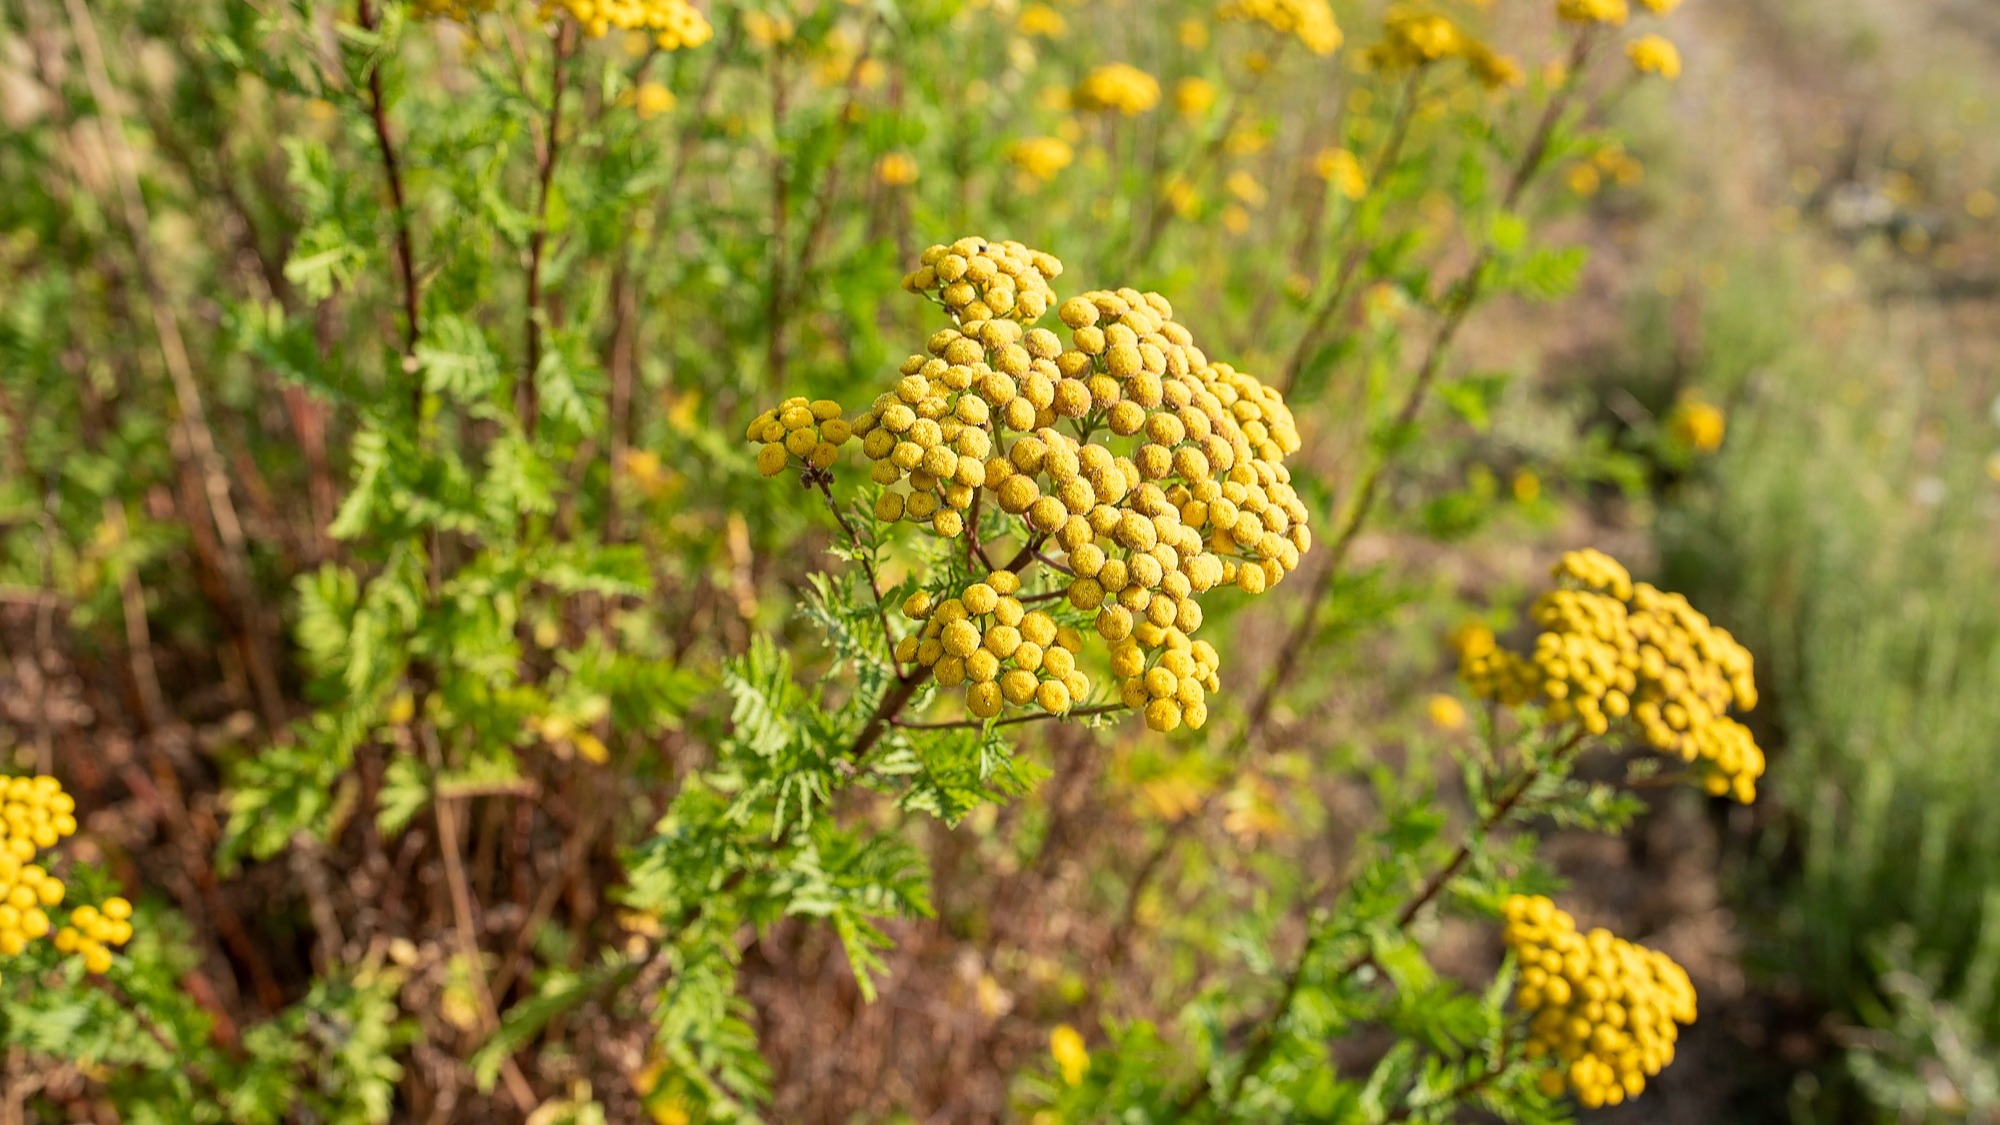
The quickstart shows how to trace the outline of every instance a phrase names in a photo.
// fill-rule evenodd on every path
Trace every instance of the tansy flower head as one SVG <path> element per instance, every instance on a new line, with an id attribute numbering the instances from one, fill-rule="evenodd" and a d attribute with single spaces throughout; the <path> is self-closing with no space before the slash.
<path id="1" fill-rule="evenodd" d="M 1579 934 L 1573 918 L 1544 897 L 1514 895 L 1505 902 L 1503 939 L 1521 968 L 1514 1003 L 1530 1019 L 1526 1058 L 1553 1064 L 1540 1077 L 1542 1091 L 1552 1097 L 1568 1090 L 1588 1109 L 1617 1104 L 1644 1091 L 1646 1081 L 1672 1062 L 1680 1028 L 1696 1019 L 1696 994 L 1685 970 L 1664 954 L 1621 939 L 1600 928 Z"/>
<path id="2" fill-rule="evenodd" d="M 1158 104 L 1161 94 L 1157 80 L 1145 72 L 1124 62 L 1101 65 L 1089 73 L 1073 92 L 1073 101 L 1077 108 L 1102 112 L 1116 112 L 1126 116 L 1137 116 L 1151 110 Z"/>
<path id="3" fill-rule="evenodd" d="M 1658 35 L 1645 35 L 1626 45 L 1626 54 L 1639 74 L 1655 74 L 1670 81 L 1678 78 L 1682 68 L 1682 61 L 1677 48 L 1670 40 Z"/>
<path id="4" fill-rule="evenodd" d="M 1396 5 L 1384 15 L 1384 38 L 1369 51 L 1370 62 L 1383 69 L 1396 70 L 1420 66 L 1463 54 L 1468 42 L 1448 18 L 1416 9 Z"/>
<path id="5" fill-rule="evenodd" d="M 1043 136 L 1019 140 L 1007 148 L 1008 159 L 1023 172 L 1034 179 L 1046 182 L 1052 179 L 1071 164 L 1074 156 L 1071 145 L 1058 137 Z"/>
<path id="6" fill-rule="evenodd" d="M 923 670 L 942 688 L 962 689 L 969 714 L 990 720 L 1011 706 L 1065 715 L 1093 692 L 1082 658 L 1086 627 L 1105 643 L 1120 699 L 1157 731 L 1205 725 L 1208 695 L 1220 688 L 1217 650 L 1195 636 L 1205 618 L 1199 595 L 1223 585 L 1259 595 L 1296 568 L 1313 541 L 1285 460 L 1301 446 L 1294 418 L 1278 392 L 1203 353 L 1164 297 L 1127 288 L 1087 292 L 1056 305 L 1049 283 L 1063 272 L 1059 260 L 1016 243 L 967 238 L 926 249 L 904 286 L 941 304 L 953 320 L 899 366 L 897 381 L 841 434 L 829 436 L 838 408 L 793 398 L 752 422 L 746 437 L 763 445 L 759 463 L 773 475 L 802 457 L 809 469 L 824 469 L 847 431 L 858 438 L 880 491 L 872 514 L 882 524 L 913 523 L 946 540 L 965 535 L 975 505 L 1019 521 L 1018 539 L 1034 542 L 1050 565 L 1029 577 L 1069 604 L 1038 609 L 1020 571 L 1004 568 L 910 596 L 901 609 L 912 628 L 892 646 L 896 662 Z M 1231 186 L 1239 195 L 1262 187 L 1247 179 Z M 1053 307 L 1060 326 L 1034 326 Z"/>
<path id="7" fill-rule="evenodd" d="M 1016 28 L 1023 36 L 1051 38 L 1063 35 L 1068 29 L 1067 22 L 1059 12 L 1045 4 L 1033 4 L 1023 10 L 1016 23 Z"/>
<path id="8" fill-rule="evenodd" d="M 1365 174 L 1357 157 L 1350 151 L 1344 148 L 1329 148 L 1319 153 L 1315 160 L 1315 172 L 1330 184 L 1342 195 L 1352 201 L 1358 201 L 1366 195 L 1368 186 Z"/>
<path id="9" fill-rule="evenodd" d="M 1217 92 L 1214 83 L 1204 78 L 1190 77 L 1178 83 L 1175 90 L 1175 105 L 1178 112 L 1186 117 L 1198 117 L 1207 112 L 1216 102 Z"/>
<path id="10" fill-rule="evenodd" d="M 1601 552 L 1586 550 L 1565 554 L 1555 571 L 1563 586 L 1537 599 L 1530 614 L 1541 631 L 1525 655 L 1495 646 L 1462 646 L 1460 675 L 1474 695 L 1510 706 L 1540 705 L 1551 722 L 1575 722 L 1591 734 L 1604 735 L 1616 723 L 1656 749 L 1684 759 L 1708 793 L 1750 803 L 1766 763 L 1749 730 L 1727 713 L 1753 709 L 1757 700 L 1752 657 L 1726 630 L 1714 625 L 1683 598 L 1631 580 L 1625 568 Z"/>
<path id="11" fill-rule="evenodd" d="M 1477 80 L 1489 90 L 1520 86 L 1525 82 L 1525 74 L 1519 62 L 1511 56 L 1499 54 L 1483 43 L 1473 42 L 1468 45 L 1465 55 L 1468 66 Z"/>
<path id="12" fill-rule="evenodd" d="M 1341 46 L 1343 35 L 1326 0 L 1227 0 L 1217 11 L 1217 19 L 1262 22 L 1281 34 L 1295 37 L 1315 55 L 1329 56 Z"/>
<path id="13" fill-rule="evenodd" d="M 1082 1036 L 1075 1028 L 1067 1024 L 1061 1024 L 1052 1030 L 1050 1038 L 1050 1052 L 1066 1085 L 1075 1086 L 1080 1084 L 1090 1065 L 1090 1057 Z"/>
<path id="14" fill-rule="evenodd" d="M 541 15 L 545 20 L 565 11 L 592 37 L 602 37 L 614 28 L 629 31 L 641 30 L 653 33 L 657 44 L 663 51 L 697 47 L 712 39 L 712 29 L 701 12 L 685 0 L 543 0 Z"/>
<path id="15" fill-rule="evenodd" d="M 1557 0 L 1557 13 L 1561 19 L 1574 23 L 1622 26 L 1629 17 L 1629 8 L 1627 0 Z"/>
<path id="16" fill-rule="evenodd" d="M 878 182 L 891 187 L 905 186 L 913 183 L 917 180 L 919 173 L 917 162 L 907 153 L 897 152 L 883 155 L 876 163 L 875 171 Z"/>
<path id="17" fill-rule="evenodd" d="M 676 99 L 672 92 L 663 85 L 653 82 L 648 82 L 640 85 L 634 92 L 634 103 L 638 116 L 643 119 L 648 119 L 670 111 L 676 103 Z"/>
<path id="18" fill-rule="evenodd" d="M 841 405 L 830 400 L 809 401 L 802 397 L 793 397 L 758 416 L 746 431 L 746 440 L 761 445 L 757 460 L 760 473 L 774 477 L 789 465 L 821 470 L 831 468 L 840 446 L 852 438 L 852 428 L 842 417 Z"/>
<path id="19" fill-rule="evenodd" d="M 1694 395 L 1688 395 L 1678 401 L 1667 420 L 1667 431 L 1676 442 L 1699 453 L 1711 453 L 1719 449 L 1726 435 L 1726 416 L 1722 410 Z"/>
<path id="20" fill-rule="evenodd" d="M 1638 0 L 1642 5 L 1654 14 L 1661 15 L 1669 14 L 1679 6 L 1682 0 Z"/>

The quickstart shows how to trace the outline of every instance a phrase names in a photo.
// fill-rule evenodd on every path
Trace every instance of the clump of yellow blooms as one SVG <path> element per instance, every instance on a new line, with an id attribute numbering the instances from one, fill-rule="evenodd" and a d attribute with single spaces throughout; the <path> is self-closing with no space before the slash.
<path id="1" fill-rule="evenodd" d="M 1080 109 L 1103 112 L 1116 112 L 1129 117 L 1146 113 L 1157 105 L 1161 96 L 1160 86 L 1152 75 L 1126 63 L 1110 63 L 1095 68 L 1073 90 L 1073 103 Z"/>
<path id="2" fill-rule="evenodd" d="M 1389 8 L 1383 19 L 1384 38 L 1369 51 L 1369 59 L 1375 66 L 1385 69 L 1405 69 L 1459 56 L 1463 53 L 1466 41 L 1452 21 L 1440 15 L 1400 6 Z"/>
<path id="3" fill-rule="evenodd" d="M 1294 36 L 1315 55 L 1326 56 L 1335 52 L 1343 42 L 1343 35 L 1328 4 L 1323 0 L 1227 0 L 1217 11 L 1217 19 L 1263 22 L 1282 35 Z"/>
<path id="4" fill-rule="evenodd" d="M 1640 0 L 1641 4 L 1655 14 L 1664 15 L 1671 13 L 1680 4 L 1682 0 Z"/>
<path id="5" fill-rule="evenodd" d="M 76 833 L 75 803 L 54 777 L 0 778 L 0 956 L 16 956 L 25 951 L 29 942 L 49 935 L 53 925 L 47 911 L 59 906 L 66 897 L 65 883 L 34 862 L 39 852 Z M 64 953 L 84 951 L 86 967 L 93 972 L 106 972 L 111 962 L 107 946 L 122 945 L 131 938 L 131 906 L 124 899 L 109 899 L 101 910 L 85 906 L 75 911 L 93 919 L 115 914 L 116 926 L 93 926 L 88 947 L 69 936 L 70 926 L 56 933 L 55 946 Z"/>
<path id="6" fill-rule="evenodd" d="M 873 511 L 879 522 L 919 522 L 946 539 L 964 536 L 981 503 L 1019 520 L 1019 536 L 1059 577 L 1059 588 L 1023 596 L 1018 572 L 998 568 L 959 589 L 919 593 L 901 608 L 921 629 L 897 642 L 896 660 L 928 669 L 945 687 L 965 686 L 968 710 L 986 719 L 1012 704 L 1062 714 L 1088 696 L 1091 684 L 1077 664 L 1084 636 L 1029 603 L 1063 597 L 1107 645 L 1122 700 L 1158 731 L 1205 724 L 1207 694 L 1220 689 L 1216 649 L 1193 637 L 1204 619 L 1197 595 L 1225 584 L 1259 595 L 1295 568 L 1312 543 L 1305 509 L 1283 460 L 1301 446 L 1294 419 L 1278 392 L 1203 353 L 1163 296 L 1129 289 L 1094 291 L 1070 298 L 1056 310 L 1068 339 L 1034 323 L 1052 304 L 1061 262 L 1017 243 L 968 238 L 927 249 L 903 286 L 939 302 L 955 320 L 900 365 L 898 382 L 852 422 L 882 492 Z M 813 460 L 820 438 L 791 436 L 820 424 L 821 405 L 792 401 L 752 423 L 750 434 L 779 472 L 793 455 Z"/>
<path id="7" fill-rule="evenodd" d="M 875 164 L 875 175 L 878 182 L 886 186 L 897 187 L 910 185 L 918 179 L 920 169 L 914 158 L 906 152 L 893 152 L 883 155 Z"/>
<path id="8" fill-rule="evenodd" d="M 1667 430 L 1672 439 L 1686 447 L 1700 453 L 1711 453 L 1720 448 L 1726 436 L 1727 418 L 1721 409 L 1696 396 L 1690 395 L 1679 399 L 1667 420 Z"/>
<path id="9" fill-rule="evenodd" d="M 1666 955 L 1618 938 L 1602 928 L 1579 934 L 1573 918 L 1545 897 L 1514 895 L 1504 904 L 1504 941 L 1522 967 L 1515 1002 L 1530 1018 L 1526 1055 L 1531 1059 L 1553 1058 L 1561 1064 L 1540 1077 L 1542 1091 L 1553 1096 L 1568 1090 L 1587 1108 L 1615 1105 L 1642 1092 L 1648 1080 L 1673 1061 L 1679 1029 L 1696 1019 L 1696 994 L 1685 970 Z"/>
<path id="10" fill-rule="evenodd" d="M 940 303 L 956 320 L 1032 322 L 1042 316 L 1054 302 L 1055 294 L 1048 282 L 1061 274 L 1062 262 L 1045 252 L 1035 251 L 1013 241 L 991 242 L 977 238 L 964 238 L 949 246 L 933 246 L 923 253 L 919 268 L 906 275 L 902 285 L 910 292 L 927 294 Z"/>
<path id="11" fill-rule="evenodd" d="M 1071 145 L 1060 138 L 1048 136 L 1039 136 L 1016 141 L 1007 150 L 1008 159 L 1027 176 L 1046 183 L 1072 164 L 1074 154 Z"/>
<path id="12" fill-rule="evenodd" d="M 714 32 L 702 12 L 684 0 L 544 0 L 541 10 L 543 19 L 551 19 L 559 12 L 568 12 L 589 35 L 600 38 L 614 29 L 651 32 L 659 49 L 670 51 L 701 46 L 712 38 Z"/>
<path id="13" fill-rule="evenodd" d="M 828 400 L 809 401 L 801 396 L 786 399 L 777 409 L 764 412 L 751 423 L 746 434 L 747 441 L 761 444 L 757 460 L 760 473 L 774 477 L 795 460 L 803 466 L 824 471 L 833 464 L 840 446 L 850 440 L 853 432 L 838 403 Z"/>
<path id="14" fill-rule="evenodd" d="M 1629 17 L 1629 8 L 1627 0 L 1557 0 L 1557 13 L 1561 19 L 1571 22 L 1589 24 L 1623 25 Z M 1657 0 L 1641 0 L 1657 12 L 1665 9 L 1654 6 Z"/>
<path id="15" fill-rule="evenodd" d="M 1198 117 L 1212 108 L 1217 98 L 1217 90 L 1214 83 L 1202 77 L 1190 77 L 1179 82 L 1175 89 L 1175 106 L 1177 111 L 1185 117 Z"/>
<path id="16" fill-rule="evenodd" d="M 131 903 L 122 897 L 113 897 L 106 900 L 101 907 L 80 906 L 71 911 L 69 923 L 56 932 L 53 943 L 60 952 L 67 954 L 81 954 L 87 970 L 94 973 L 106 973 L 112 965 L 111 948 L 123 946 L 130 941 L 134 931 L 130 919 L 134 910 Z"/>
<path id="17" fill-rule="evenodd" d="M 1065 34 L 1068 27 L 1066 19 L 1055 9 L 1045 4 L 1033 4 L 1023 10 L 1015 26 L 1021 35 L 1032 37 L 1054 38 Z"/>
<path id="18" fill-rule="evenodd" d="M 1679 78 L 1682 67 L 1681 56 L 1673 42 L 1660 35 L 1645 35 L 1627 44 L 1626 53 L 1634 68 L 1639 74 L 1655 74 L 1669 81 Z"/>
<path id="19" fill-rule="evenodd" d="M 1352 201 L 1358 201 L 1366 196 L 1368 188 L 1367 178 L 1359 160 L 1352 151 L 1345 148 L 1328 148 L 1319 153 L 1315 160 L 1315 172 L 1344 197 Z"/>
<path id="20" fill-rule="evenodd" d="M 1606 734 L 1614 722 L 1629 723 L 1648 745 L 1694 764 L 1708 793 L 1750 803 L 1766 763 L 1749 730 L 1727 714 L 1731 708 L 1748 711 L 1757 703 L 1751 655 L 1726 630 L 1714 625 L 1682 597 L 1632 580 L 1624 567 L 1600 551 L 1584 550 L 1565 554 L 1554 573 L 1563 585 L 1536 600 L 1530 614 L 1541 630 L 1530 653 L 1521 654 L 1499 647 L 1491 632 L 1475 626 L 1453 639 L 1460 656 L 1460 676 L 1475 695 L 1510 706 L 1540 704 L 1551 721 L 1576 721 L 1591 734 Z"/>

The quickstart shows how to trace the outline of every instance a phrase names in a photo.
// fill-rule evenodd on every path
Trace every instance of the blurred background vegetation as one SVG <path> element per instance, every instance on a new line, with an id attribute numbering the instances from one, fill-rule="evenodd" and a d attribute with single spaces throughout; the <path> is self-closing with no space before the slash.
<path id="1" fill-rule="evenodd" d="M 2000 569 L 2000 8 L 1984 0 L 1690 0 L 1675 19 L 1686 75 L 1621 100 L 1622 148 L 1567 161 L 1548 209 L 1558 241 L 1591 249 L 1574 298 L 1512 305 L 1467 329 L 1449 436 L 1416 450 L 1392 490 L 1397 519 L 1367 533 L 1316 637 L 1328 657 L 1276 701 L 1279 734 L 1259 770 L 1234 776 L 1195 746 L 1109 731 L 1046 736 L 1054 777 L 1027 803 L 928 841 L 941 919 L 900 929 L 882 1001 L 862 1007 L 824 937 L 784 929 L 744 966 L 776 1077 L 775 1120 L 873 1120 L 899 1105 L 974 1119 L 1006 1105 L 1005 1084 L 955 1087 L 935 1071 L 1011 1070 L 1043 1052 L 1049 1022 L 1099 1010 L 1098 973 L 1165 995 L 1201 974 L 1198 959 L 1084 955 L 1146 930 L 1219 956 L 1218 918 L 1354 844 L 1340 826 L 1373 806 L 1365 786 L 1314 784 L 1335 763 L 1398 761 L 1421 775 L 1457 731 L 1444 638 L 1462 619 L 1517 601 L 1561 548 L 1601 545 L 1727 624 L 1757 656 L 1769 774 L 1752 809 L 1662 790 L 1629 841 L 1558 833 L 1554 852 L 1577 901 L 1688 965 L 1704 1005 L 1680 1060 L 1640 1102 L 1598 1116 L 1650 1122 L 2000 1121 L 2000 816 Z M 311 694 L 291 659 L 292 579 L 345 556 L 330 528 L 360 408 L 382 393 L 403 325 L 390 273 L 347 260 L 346 232 L 299 223 L 329 213 L 389 246 L 366 119 L 245 62 L 257 4 L 93 2 L 105 61 L 93 76 L 60 0 L 0 0 L 0 747 L 19 767 L 69 771 L 96 858 L 188 917 L 198 965 L 175 970 L 207 1010 L 246 1021 L 285 1009 L 315 964 L 317 852 L 217 868 L 225 778 Z M 926 243 L 978 231 L 1052 249 L 1089 285 L 1138 274 L 1247 371 L 1284 371 L 1314 307 L 1313 239 L 1329 197 L 1311 162 L 1340 115 L 1314 96 L 1317 61 L 1297 50 L 1250 69 L 1245 28 L 1212 49 L 1142 0 L 1061 6 L 1068 33 L 1019 34 L 1023 4 L 882 5 L 901 35 L 853 37 L 839 5 L 734 5 L 711 48 L 649 62 L 665 101 L 632 86 L 615 51 L 577 84 L 589 160 L 554 195 L 570 252 L 549 265 L 572 324 L 609 310 L 624 336 L 551 335 L 576 397 L 611 404 L 610 452 L 577 444 L 589 520 L 642 550 L 665 597 L 630 651 L 699 669 L 783 622 L 804 583 L 800 544 L 827 542 L 809 507 L 771 502 L 736 437 L 764 400 L 795 391 L 859 404 L 922 333 L 891 281 Z M 473 86 L 398 89 L 413 147 L 403 151 L 438 290 L 503 305 L 519 297 L 472 263 L 523 253 L 536 137 L 518 106 L 454 104 Z M 1310 357 L 1293 403 L 1317 442 L 1322 512 L 1355 474 L 1382 368 L 1343 335 Z M 1184 78 L 1213 83 L 1211 106 L 1164 105 L 1140 125 L 1074 115 L 1036 92 L 1108 57 L 1154 59 L 1169 103 Z M 641 794 L 602 798 L 608 816 L 649 822 L 662 779 L 700 754 L 723 717 L 681 700 L 670 722 L 610 749 Z M 451 937 L 417 927 L 407 984 L 463 1033 L 480 1024 Z M 1216 810 L 1148 896 L 1124 894 L 1157 838 L 1212 792 Z M 1244 694 L 1289 628 L 1286 606 L 1232 615 Z M 620 860 L 605 833 L 557 915 L 583 933 Z M 495 363 L 470 323 L 431 319 L 431 340 L 471 380 Z M 399 41 L 432 74 L 469 64 L 457 32 L 421 29 Z M 1377 278 L 1358 337 L 1406 318 L 1408 273 Z M 455 245 L 454 212 L 472 206 L 516 240 Z M 1073 168 L 1050 186 L 1020 141 L 1057 139 Z M 1498 0 L 1465 6 L 1503 33 L 1543 18 Z M 1491 952 L 1449 928 L 1435 942 L 1477 967 Z M 215 430 L 206 450 L 170 421 L 204 409 Z M 236 528 L 212 514 L 217 475 L 243 508 Z M 409 1057 L 470 1089 L 445 1048 Z M 957 55 L 943 59 L 912 29 L 950 26 Z M 561 964 L 563 935 L 534 933 L 538 957 Z M 473 839 L 508 840 L 492 810 Z M 1338 5 L 1351 30 L 1377 5 Z M 989 896 L 968 873 L 1007 876 Z"/>

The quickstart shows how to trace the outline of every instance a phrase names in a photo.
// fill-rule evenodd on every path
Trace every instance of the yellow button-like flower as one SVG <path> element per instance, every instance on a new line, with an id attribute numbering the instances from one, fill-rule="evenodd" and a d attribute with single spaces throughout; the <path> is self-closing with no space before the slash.
<path id="1" fill-rule="evenodd" d="M 1175 90 L 1175 105 L 1178 112 L 1186 117 L 1194 118 L 1205 114 L 1214 104 L 1217 98 L 1217 91 L 1213 82 L 1201 77 L 1190 77 L 1178 83 Z"/>
<path id="2" fill-rule="evenodd" d="M 1587 24 L 1623 25 L 1629 17 L 1629 6 L 1626 0 L 1557 0 L 1557 13 L 1561 19 L 1571 22 Z"/>
<path id="3" fill-rule="evenodd" d="M 1682 62 L 1677 48 L 1670 40 L 1658 35 L 1647 35 L 1630 42 L 1626 48 L 1627 55 L 1636 71 L 1641 74 L 1654 74 L 1671 81 L 1680 77 Z"/>
<path id="4" fill-rule="evenodd" d="M 1358 159 L 1352 152 L 1344 148 L 1329 148 L 1320 152 L 1314 162 L 1315 172 L 1343 196 L 1352 201 L 1358 201 L 1367 194 L 1368 186 L 1366 176 Z"/>
<path id="5" fill-rule="evenodd" d="M 1068 30 L 1067 22 L 1059 12 L 1045 4 L 1033 4 L 1023 10 L 1016 23 L 1016 28 L 1023 36 L 1050 38 L 1061 36 Z"/>
<path id="6" fill-rule="evenodd" d="M 906 186 L 915 182 L 919 174 L 919 167 L 913 157 L 906 153 L 898 152 L 883 155 L 876 163 L 875 170 L 876 180 L 886 186 L 895 187 Z"/>
<path id="7" fill-rule="evenodd" d="M 1019 140 L 1008 147 L 1007 156 L 1010 162 L 1033 179 L 1045 182 L 1051 180 L 1073 162 L 1074 152 L 1070 144 L 1057 137 L 1042 136 Z"/>
<path id="8" fill-rule="evenodd" d="M 1053 1029 L 1050 1036 L 1050 1053 L 1067 1085 L 1076 1086 L 1081 1083 L 1090 1066 L 1090 1056 L 1082 1036 L 1074 1027 L 1065 1023 Z"/>
<path id="9" fill-rule="evenodd" d="M 1667 428 L 1669 434 L 1677 443 L 1701 453 L 1711 453 L 1719 449 L 1726 435 L 1726 415 L 1721 409 L 1692 394 L 1680 400 L 1668 417 Z"/>
<path id="10" fill-rule="evenodd" d="M 1102 112 L 1115 112 L 1130 117 L 1148 112 L 1158 104 L 1161 94 L 1158 81 L 1151 75 L 1126 63 L 1110 63 L 1098 67 L 1089 73 L 1073 92 L 1073 100 L 1078 108 Z"/>
<path id="11" fill-rule="evenodd" d="M 638 116 L 642 119 L 649 119 L 671 111 L 676 103 L 675 95 L 664 85 L 654 82 L 648 82 L 640 85 L 634 93 L 634 103 Z"/>

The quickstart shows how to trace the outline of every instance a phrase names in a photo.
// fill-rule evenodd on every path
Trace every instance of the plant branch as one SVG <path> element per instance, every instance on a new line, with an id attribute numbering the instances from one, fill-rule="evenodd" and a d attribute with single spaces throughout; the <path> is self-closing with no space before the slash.
<path id="1" fill-rule="evenodd" d="M 539 395 L 537 378 L 543 352 L 543 330 L 547 314 L 544 306 L 542 273 L 548 230 L 548 212 L 556 167 L 561 151 L 561 108 L 566 85 L 567 63 L 575 41 L 575 27 L 567 19 L 560 24 L 552 56 L 552 88 L 546 128 L 538 151 L 538 186 L 534 229 L 530 236 L 526 304 L 526 368 L 515 392 L 516 417 L 526 437 L 534 438 L 539 420 Z"/>
<path id="2" fill-rule="evenodd" d="M 899 728 L 917 730 L 975 729 L 991 726 L 996 727 L 1056 719 L 1075 719 L 1122 712 L 1130 709 L 1126 704 L 1120 703 L 1075 709 L 1061 713 L 1048 712 L 1016 716 L 997 720 L 967 720 L 932 722 L 908 722 L 892 718 L 891 723 Z"/>
<path id="3" fill-rule="evenodd" d="M 396 231 L 395 254 L 401 283 L 405 333 L 404 354 L 411 356 L 421 335 L 420 292 L 416 276 L 410 215 L 398 157 L 387 118 L 387 101 L 384 93 L 380 59 L 370 61 L 366 94 L 378 153 L 392 200 Z M 379 32 L 379 19 L 370 0 L 357 0 L 357 18 L 361 27 L 371 33 Z M 415 393 L 415 404 L 420 417 L 422 392 L 420 383 Z"/>

